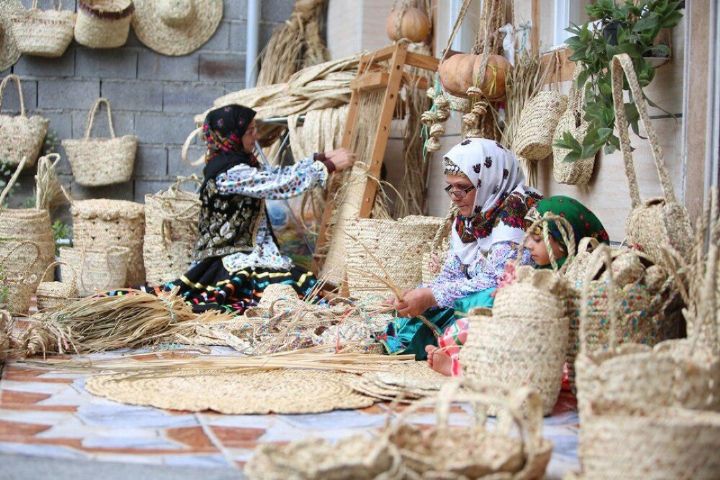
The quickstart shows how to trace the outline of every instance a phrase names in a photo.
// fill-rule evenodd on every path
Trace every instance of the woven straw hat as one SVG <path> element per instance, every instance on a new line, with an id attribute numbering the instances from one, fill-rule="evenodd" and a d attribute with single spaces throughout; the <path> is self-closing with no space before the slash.
<path id="1" fill-rule="evenodd" d="M 16 63 L 20 57 L 20 53 L 12 33 L 10 19 L 13 14 L 21 11 L 23 7 L 20 0 L 0 0 L 0 71 L 7 69 Z"/>
<path id="2" fill-rule="evenodd" d="M 223 13 L 223 0 L 134 0 L 135 11 L 132 21 L 133 28 L 139 40 L 148 47 L 162 54 L 176 56 L 188 54 L 196 50 L 211 38 L 218 27 Z"/>

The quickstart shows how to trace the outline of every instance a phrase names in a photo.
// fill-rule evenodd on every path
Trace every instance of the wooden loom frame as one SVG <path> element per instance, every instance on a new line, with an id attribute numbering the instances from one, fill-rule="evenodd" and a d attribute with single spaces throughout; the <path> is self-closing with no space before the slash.
<path id="1" fill-rule="evenodd" d="M 385 92 L 379 121 L 372 143 L 368 173 L 370 177 L 379 178 L 389 137 L 391 124 L 400 90 L 404 82 L 409 85 L 414 83 L 419 88 L 426 89 L 429 85 L 425 79 L 416 79 L 405 72 L 404 66 L 415 67 L 433 72 L 437 71 L 439 60 L 431 56 L 409 52 L 407 44 L 401 43 L 385 47 L 362 56 L 359 62 L 358 75 L 350 84 L 351 96 L 341 147 L 349 149 L 356 132 L 358 116 L 360 108 L 360 95 L 362 91 L 384 88 Z M 334 207 L 334 194 L 340 186 L 338 177 L 334 177 L 329 187 L 319 233 L 315 248 L 315 252 L 325 248 L 331 240 L 331 234 L 328 227 L 332 218 Z M 369 218 L 374 204 L 378 186 L 377 182 L 367 181 L 358 216 L 362 218 Z M 324 262 L 323 256 L 313 253 L 313 269 L 318 276 Z M 378 64 L 389 59 L 389 69 L 384 69 Z"/>

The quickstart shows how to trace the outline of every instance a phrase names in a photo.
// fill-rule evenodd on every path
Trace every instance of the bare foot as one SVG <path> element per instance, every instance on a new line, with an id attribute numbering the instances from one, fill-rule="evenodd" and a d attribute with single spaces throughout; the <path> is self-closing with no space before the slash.
<path id="1" fill-rule="evenodd" d="M 431 368 L 436 371 L 446 376 L 452 376 L 452 364 L 453 366 L 452 358 L 444 352 L 436 349 L 431 356 L 427 358 L 432 358 L 432 362 L 429 361 Z"/>
<path id="2" fill-rule="evenodd" d="M 428 345 L 424 348 L 427 354 L 427 358 L 428 364 L 430 368 L 434 368 L 433 366 L 433 362 L 434 352 L 439 348 L 433 345 Z"/>

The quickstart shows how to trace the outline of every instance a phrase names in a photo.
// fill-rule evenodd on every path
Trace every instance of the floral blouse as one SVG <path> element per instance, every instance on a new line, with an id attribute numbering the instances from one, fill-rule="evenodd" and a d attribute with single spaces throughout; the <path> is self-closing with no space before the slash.
<path id="1" fill-rule="evenodd" d="M 279 200 L 291 198 L 317 186 L 325 186 L 329 173 L 322 162 L 306 159 L 291 166 L 256 168 L 242 164 L 216 176 L 216 183 L 219 193 L 226 195 L 244 195 L 256 198 Z M 269 223 L 263 208 L 262 217 L 255 238 L 255 246 L 251 252 L 239 252 L 223 257 L 223 265 L 230 273 L 249 268 L 265 268 L 279 270 L 288 270 L 294 266 L 290 258 L 282 255 L 272 236 Z"/>
<path id="2" fill-rule="evenodd" d="M 425 286 L 431 289 L 439 307 L 451 308 L 455 301 L 476 292 L 490 288 L 495 288 L 503 275 L 506 263 L 516 258 L 517 245 L 512 242 L 499 242 L 492 245 L 486 255 L 479 258 L 470 266 L 462 265 L 460 259 L 450 249 L 448 256 L 440 273 L 437 278 Z M 521 264 L 531 264 L 530 252 L 525 248 Z"/>

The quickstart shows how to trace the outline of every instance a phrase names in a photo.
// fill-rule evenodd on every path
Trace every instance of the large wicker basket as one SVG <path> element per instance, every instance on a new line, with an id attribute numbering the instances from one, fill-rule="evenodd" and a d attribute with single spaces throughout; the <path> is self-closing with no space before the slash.
<path id="1" fill-rule="evenodd" d="M 103 251 L 114 245 L 130 249 L 127 258 L 127 283 L 131 286 L 138 286 L 145 283 L 145 272 L 143 260 L 144 216 L 144 205 L 137 203 L 120 200 L 98 199 L 74 201 L 71 208 L 73 219 L 73 235 L 74 245 L 80 249 Z M 82 274 L 78 270 L 79 283 L 82 283 Z"/>
<path id="2" fill-rule="evenodd" d="M 31 303 L 31 299 L 39 282 L 39 274 L 35 273 L 38 267 L 39 250 L 36 244 L 26 241 L 18 243 L 5 255 L 0 259 L 1 285 L 5 287 L 7 296 L 6 301 L 8 309 L 13 315 L 23 315 L 27 313 Z"/>
<path id="3" fill-rule="evenodd" d="M 518 132 L 513 140 L 512 150 L 518 155 L 532 161 L 539 161 L 549 156 L 552 152 L 553 135 L 557 124 L 562 114 L 566 110 L 567 101 L 566 97 L 555 91 L 541 91 L 526 104 L 521 113 Z"/>
<path id="4" fill-rule="evenodd" d="M 33 166 L 39 156 L 47 131 L 49 123 L 47 119 L 37 115 L 27 117 L 26 113 L 23 93 L 20 78 L 16 75 L 7 75 L 0 84 L 0 108 L 1 108 L 6 86 L 12 79 L 17 85 L 20 107 L 20 116 L 0 115 L 0 160 L 10 165 L 17 165 L 26 157 L 26 166 Z"/>
<path id="5" fill-rule="evenodd" d="M 422 262 L 423 254 L 428 251 L 437 230 L 444 220 L 436 217 L 408 216 L 398 221 L 374 219 L 357 219 L 348 222 L 347 231 L 347 276 L 350 293 L 353 297 L 364 298 L 375 296 L 386 296 L 392 293 L 391 284 L 401 290 L 415 288 L 422 280 Z"/>
<path id="6" fill-rule="evenodd" d="M 188 269 L 191 262 L 192 253 L 198 234 L 197 227 L 198 217 L 201 205 L 198 194 L 186 191 L 180 189 L 180 184 L 183 180 L 179 178 L 178 182 L 165 191 L 145 196 L 145 233 L 143 251 L 147 282 L 151 284 L 162 284 L 177 278 Z"/>
<path id="7" fill-rule="evenodd" d="M 111 107 L 109 101 L 104 98 L 98 98 L 88 115 L 84 139 L 66 139 L 61 142 L 68 156 L 76 182 L 85 186 L 100 186 L 126 182 L 131 180 L 137 147 L 137 137 L 133 135 L 127 135 L 120 137 L 116 137 L 112 121 Z M 111 138 L 89 138 L 97 111 L 103 102 L 107 107 L 107 112 Z"/>
<path id="8" fill-rule="evenodd" d="M 61 57 L 72 40 L 75 21 L 75 13 L 70 10 L 62 10 L 62 0 L 57 0 L 55 10 L 41 10 L 37 8 L 37 0 L 33 0 L 31 9 L 19 12 L 11 17 L 13 34 L 21 54 L 48 57 Z"/>
<path id="9" fill-rule="evenodd" d="M 126 247 L 111 246 L 104 250 L 94 250 L 82 248 L 60 248 L 61 276 L 64 283 L 75 283 L 73 275 L 77 272 L 77 295 L 82 296 L 87 296 L 106 291 L 122 288 L 127 284 L 126 280 L 129 251 Z"/>
<path id="10" fill-rule="evenodd" d="M 92 48 L 115 48 L 123 46 L 127 40 L 134 7 L 132 0 L 79 0 L 77 18 L 74 31 L 75 40 L 80 44 Z"/>

